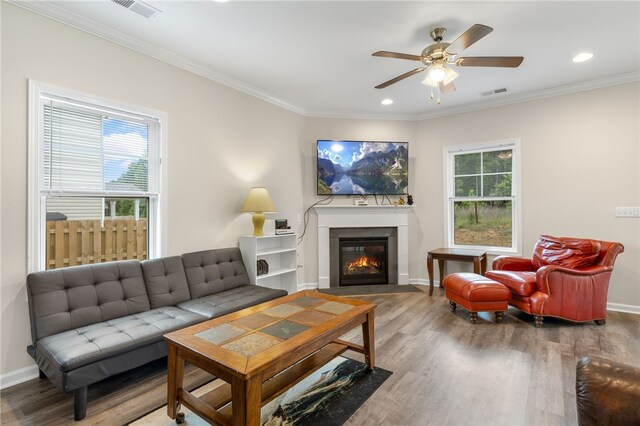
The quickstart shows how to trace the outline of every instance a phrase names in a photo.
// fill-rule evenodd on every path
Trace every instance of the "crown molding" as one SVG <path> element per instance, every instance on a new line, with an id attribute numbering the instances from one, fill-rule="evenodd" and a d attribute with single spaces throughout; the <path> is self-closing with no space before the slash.
<path id="1" fill-rule="evenodd" d="M 64 24 L 91 34 L 188 71 L 219 83 L 260 99 L 284 109 L 301 115 L 305 116 L 309 113 L 305 108 L 286 101 L 275 96 L 214 69 L 190 60 L 182 56 L 135 38 L 69 11 L 49 2 L 41 0 L 4 0 L 11 4 L 41 15 Z"/>
<path id="2" fill-rule="evenodd" d="M 530 101 L 617 85 L 640 81 L 640 72 L 635 72 L 530 92 L 487 100 L 459 106 L 447 107 L 420 114 L 398 114 L 379 112 L 338 111 L 334 110 L 311 110 L 284 100 L 272 94 L 245 83 L 219 71 L 190 60 L 182 56 L 150 44 L 68 11 L 50 2 L 42 0 L 3 0 L 9 3 L 102 38 L 211 80 L 305 117 L 322 118 L 413 121 L 420 121 Z"/>
<path id="3" fill-rule="evenodd" d="M 373 112 L 342 111 L 333 110 L 308 110 L 305 116 L 311 118 L 351 119 L 385 120 L 396 121 L 418 121 L 418 115 L 409 113 L 405 114 L 395 113 Z"/>
<path id="4" fill-rule="evenodd" d="M 599 79 L 565 85 L 526 93 L 463 105 L 456 107 L 445 108 L 437 111 L 417 115 L 416 120 L 418 121 L 448 116 L 503 106 L 519 103 L 538 100 L 558 96 L 586 91 L 618 85 L 636 82 L 640 81 L 640 72 L 629 73 L 611 76 Z"/>

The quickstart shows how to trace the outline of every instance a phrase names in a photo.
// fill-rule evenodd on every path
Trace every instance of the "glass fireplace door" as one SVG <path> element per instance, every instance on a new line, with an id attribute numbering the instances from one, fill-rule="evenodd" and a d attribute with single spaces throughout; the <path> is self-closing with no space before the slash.
<path id="1" fill-rule="evenodd" d="M 388 239 L 375 237 L 373 238 L 340 238 L 339 242 L 340 272 L 340 286 L 357 285 L 384 284 L 388 284 Z"/>

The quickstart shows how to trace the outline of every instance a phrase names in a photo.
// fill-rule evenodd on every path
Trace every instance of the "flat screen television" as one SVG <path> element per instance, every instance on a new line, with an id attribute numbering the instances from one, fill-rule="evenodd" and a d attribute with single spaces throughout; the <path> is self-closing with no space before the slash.
<path id="1" fill-rule="evenodd" d="M 408 193 L 408 142 L 384 142 L 329 140 L 317 140 L 317 195 L 402 195 Z"/>

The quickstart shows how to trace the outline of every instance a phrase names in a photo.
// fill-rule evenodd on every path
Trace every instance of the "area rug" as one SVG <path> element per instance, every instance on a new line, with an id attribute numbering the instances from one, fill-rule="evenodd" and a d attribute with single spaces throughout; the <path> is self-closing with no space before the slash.
<path id="1" fill-rule="evenodd" d="M 372 371 L 367 371 L 365 364 L 345 357 L 337 357 L 263 407 L 261 414 L 261 424 L 265 426 L 285 425 L 326 426 L 338 426 L 343 424 L 386 380 L 393 372 L 377 367 Z M 175 421 L 168 418 L 165 406 L 148 414 L 130 424 L 137 426 L 175 425 Z M 203 426 L 208 423 L 183 406 L 181 410 L 185 415 L 184 425 Z M 222 380 L 215 380 L 192 392 L 196 396 L 202 395 L 223 384 Z"/>
<path id="2" fill-rule="evenodd" d="M 361 286 L 349 286 L 317 290 L 322 293 L 338 296 L 374 295 L 383 294 L 405 293 L 416 292 L 423 292 L 413 285 L 365 285 Z"/>

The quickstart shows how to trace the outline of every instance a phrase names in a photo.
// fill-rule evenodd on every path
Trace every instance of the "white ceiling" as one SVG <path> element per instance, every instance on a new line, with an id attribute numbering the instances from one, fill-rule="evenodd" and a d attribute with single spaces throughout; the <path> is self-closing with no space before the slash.
<path id="1" fill-rule="evenodd" d="M 308 116 L 377 117 L 408 119 L 432 117 L 472 109 L 638 80 L 640 65 L 640 2 L 545 2 L 523 2 L 277 1 L 248 1 L 230 0 L 227 4 L 210 1 L 145 1 L 163 12 L 149 20 L 107 0 L 75 1 L 13 1 L 14 3 L 102 36 Z M 444 41 L 451 42 L 475 22 L 491 26 L 494 31 L 463 52 L 463 56 L 524 56 L 524 63 L 516 69 L 458 67 L 457 92 L 444 95 L 441 106 L 428 99 L 428 88 L 421 84 L 424 74 L 413 76 L 382 90 L 374 89 L 376 85 L 419 66 L 417 62 L 370 56 L 374 51 L 385 50 L 419 55 L 423 48 L 432 43 L 428 34 L 431 29 L 441 26 L 448 28 Z M 572 57 L 582 51 L 591 51 L 595 58 L 582 64 L 572 63 Z M 479 93 L 505 87 L 508 93 L 483 97 Z M 379 101 L 387 97 L 395 100 L 392 106 L 382 106 Z"/>

